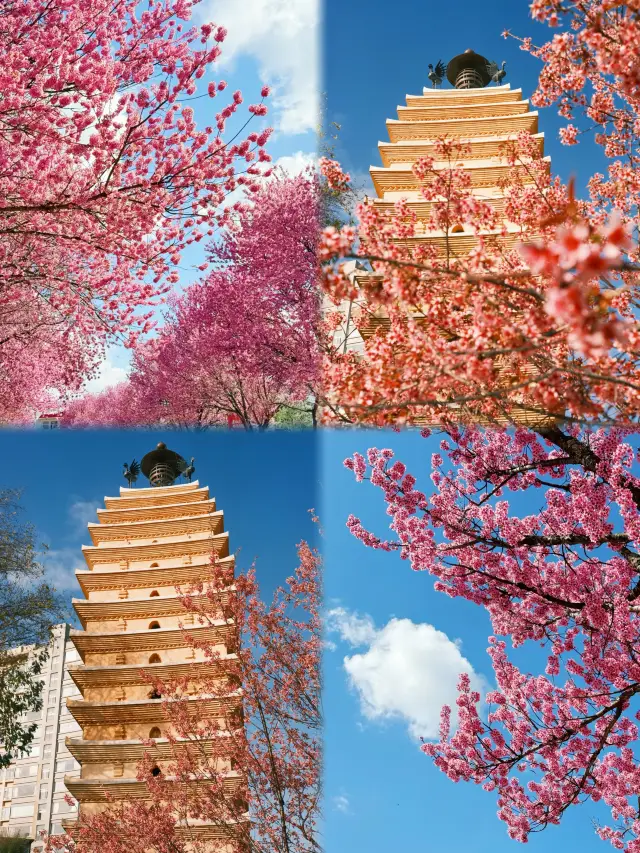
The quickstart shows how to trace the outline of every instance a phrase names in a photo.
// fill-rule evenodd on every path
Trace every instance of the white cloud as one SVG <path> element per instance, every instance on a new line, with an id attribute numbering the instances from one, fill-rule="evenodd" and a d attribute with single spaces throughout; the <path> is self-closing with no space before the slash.
<path id="1" fill-rule="evenodd" d="M 273 95 L 268 99 L 277 119 L 277 129 L 284 134 L 294 134 L 316 129 L 318 125 L 320 72 L 319 67 L 319 46 L 320 0 L 214 0 L 209 0 L 203 10 L 203 16 L 228 29 L 228 35 L 222 45 L 223 51 L 220 61 L 222 66 L 230 64 L 236 56 L 250 54 L 257 63 L 262 82 L 273 86 Z"/>
<path id="2" fill-rule="evenodd" d="M 327 626 L 353 647 L 368 646 L 367 651 L 345 657 L 343 663 L 351 685 L 358 693 L 362 713 L 367 719 L 379 721 L 397 719 L 405 720 L 411 736 L 437 740 L 439 736 L 440 712 L 444 704 L 452 707 L 452 725 L 456 724 L 457 714 L 456 702 L 458 680 L 461 673 L 469 673 L 473 687 L 483 694 L 488 688 L 483 676 L 474 672 L 472 665 L 461 653 L 459 641 L 451 641 L 447 635 L 427 623 L 414 623 L 410 620 L 393 618 L 381 629 L 376 628 L 370 616 L 360 616 L 343 608 L 335 608 L 328 613 Z"/>
<path id="3" fill-rule="evenodd" d="M 86 534 L 88 522 L 97 522 L 97 509 L 99 505 L 94 501 L 85 501 L 79 500 L 71 504 L 68 510 L 69 517 L 76 532 Z"/>
<path id="4" fill-rule="evenodd" d="M 75 575 L 75 569 L 86 569 L 86 565 L 78 548 L 63 548 L 46 552 L 42 560 L 45 580 L 59 591 L 75 591 L 79 596 L 80 592 Z"/>
<path id="5" fill-rule="evenodd" d="M 106 358 L 102 364 L 97 375 L 86 383 L 82 391 L 83 394 L 94 394 L 99 393 L 109 387 L 117 384 L 125 380 L 128 374 L 127 370 L 115 363 L 115 354 L 111 352 L 107 352 Z"/>
<path id="6" fill-rule="evenodd" d="M 369 615 L 361 616 L 342 607 L 338 607 L 328 611 L 326 619 L 326 626 L 328 631 L 338 633 L 344 641 L 353 646 L 370 645 L 375 639 L 377 632 L 373 620 Z"/>
<path id="7" fill-rule="evenodd" d="M 337 795 L 333 799 L 334 808 L 339 811 L 343 813 L 349 813 L 349 805 L 350 807 L 349 799 L 344 795 Z"/>
<path id="8" fill-rule="evenodd" d="M 315 166 L 317 162 L 317 157 L 313 154 L 301 151 L 298 151 L 291 155 L 284 155 L 276 159 L 273 163 L 274 167 L 281 170 L 291 177 L 294 177 L 304 172 L 311 166 Z"/>

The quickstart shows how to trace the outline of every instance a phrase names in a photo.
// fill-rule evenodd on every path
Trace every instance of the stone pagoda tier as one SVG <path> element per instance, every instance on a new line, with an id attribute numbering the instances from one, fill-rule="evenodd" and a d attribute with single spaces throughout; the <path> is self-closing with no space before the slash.
<path id="1" fill-rule="evenodd" d="M 81 765 L 80 778 L 64 779 L 69 792 L 79 801 L 80 817 L 100 811 L 109 799 L 124 801 L 148 798 L 146 782 L 137 780 L 137 765 L 145 752 L 152 755 L 161 771 L 173 758 L 160 698 L 154 698 L 144 674 L 168 680 L 188 676 L 196 686 L 200 675 L 210 674 L 212 664 L 205 662 L 204 652 L 189 648 L 178 625 L 183 624 L 193 636 L 210 643 L 220 654 L 221 677 L 234 670 L 236 634 L 232 620 L 223 618 L 211 625 L 201 626 L 183 609 L 175 586 L 187 586 L 207 578 L 213 553 L 229 574 L 228 594 L 233 593 L 234 557 L 230 555 L 222 511 L 216 510 L 216 502 L 198 482 L 162 485 L 173 478 L 165 473 L 159 485 L 146 488 L 121 488 L 119 497 L 105 497 L 105 508 L 96 510 L 100 522 L 87 525 L 92 544 L 81 548 L 88 568 L 75 572 L 85 598 L 72 600 L 83 630 L 71 630 L 71 637 L 83 662 L 69 670 L 83 697 L 79 700 L 67 700 L 67 707 L 82 729 L 82 737 L 67 739 L 68 749 Z M 195 687 L 190 697 L 209 718 L 234 710 L 220 705 L 223 700 L 199 697 Z M 224 767 L 229 790 L 243 799 L 244 784 L 239 772 Z M 195 830 L 202 839 L 222 837 L 220 828 L 196 822 Z M 157 454 L 178 456 L 160 445 L 141 462 Z M 150 738 L 156 739 L 153 747 L 144 744 Z M 73 835 L 73 822 L 64 826 Z"/>
<path id="2" fill-rule="evenodd" d="M 483 70 L 486 60 L 470 50 L 450 61 L 447 73 L 452 82 L 458 77 L 458 85 L 464 84 L 464 88 L 424 88 L 421 95 L 406 95 L 406 105 L 397 107 L 397 118 L 386 121 L 389 142 L 378 142 L 382 166 L 370 166 L 370 173 L 376 196 L 373 200 L 377 208 L 392 214 L 396 201 L 405 198 L 417 218 L 414 235 L 398 242 L 406 246 L 428 244 L 437 247 L 439 258 L 463 258 L 478 244 L 478 237 L 463 223 L 453 226 L 449 234 L 426 230 L 431 205 L 420 193 L 420 183 L 413 173 L 413 166 L 421 157 L 434 157 L 434 141 L 445 136 L 463 143 L 470 151 L 456 165 L 466 170 L 471 177 L 473 194 L 491 205 L 503 219 L 506 228 L 482 233 L 485 244 L 493 243 L 508 251 L 522 238 L 520 227 L 504 220 L 505 193 L 500 185 L 510 169 L 504 155 L 504 145 L 525 131 L 535 140 L 541 156 L 544 150 L 544 134 L 538 131 L 538 113 L 530 109 L 529 101 L 523 98 L 521 89 L 511 89 L 511 85 L 487 85 L 489 75 L 477 73 L 476 68 Z M 379 327 L 388 325 L 383 313 L 378 317 L 366 313 L 357 322 L 358 334 L 366 341 Z M 361 287 L 374 276 L 364 270 L 354 270 L 352 277 L 357 286 Z M 434 169 L 448 170 L 451 164 L 435 160 Z M 530 180 L 524 165 L 521 173 L 525 184 Z M 464 71 L 471 70 L 471 82 Z M 353 349 L 360 348 L 355 337 Z"/>

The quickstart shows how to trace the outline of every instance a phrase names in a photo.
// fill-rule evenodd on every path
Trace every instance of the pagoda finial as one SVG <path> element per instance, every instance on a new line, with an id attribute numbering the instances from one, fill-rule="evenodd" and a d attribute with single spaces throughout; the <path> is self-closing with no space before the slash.
<path id="1" fill-rule="evenodd" d="M 464 53 L 457 55 L 448 64 L 446 74 L 450 83 L 458 89 L 484 88 L 490 82 L 491 78 L 488 72 L 489 60 L 468 48 Z"/>
<path id="2" fill-rule="evenodd" d="M 445 66 L 441 59 L 435 67 L 431 64 L 428 65 L 428 78 L 431 82 L 434 89 L 440 86 L 445 75 Z"/>
<path id="3" fill-rule="evenodd" d="M 123 476 L 127 481 L 130 489 L 136 481 L 140 472 L 140 465 L 135 458 L 131 463 L 124 463 L 124 469 Z"/>
<path id="4" fill-rule="evenodd" d="M 172 485 L 178 477 L 186 471 L 188 467 L 186 461 L 177 453 L 167 448 L 165 442 L 159 442 L 156 448 L 144 456 L 140 464 L 141 471 L 149 480 L 152 486 L 159 487 Z"/>

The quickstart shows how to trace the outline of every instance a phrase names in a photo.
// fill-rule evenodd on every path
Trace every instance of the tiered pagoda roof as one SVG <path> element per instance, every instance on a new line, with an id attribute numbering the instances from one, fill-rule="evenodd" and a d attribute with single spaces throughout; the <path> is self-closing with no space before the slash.
<path id="1" fill-rule="evenodd" d="M 81 779 L 64 779 L 69 792 L 80 802 L 81 817 L 85 808 L 93 813 L 109 800 L 144 799 L 149 793 L 145 782 L 137 780 L 134 768 L 145 753 L 165 762 L 175 757 L 175 748 L 165 736 L 167 723 L 162 700 L 151 695 L 149 678 L 164 680 L 189 678 L 189 700 L 200 715 L 212 719 L 241 714 L 241 688 L 223 697 L 199 695 L 197 686 L 213 676 L 238 678 L 236 624 L 223 613 L 209 624 L 198 624 L 184 607 L 177 589 L 208 578 L 213 554 L 228 572 L 229 586 L 221 595 L 220 605 L 223 612 L 233 590 L 234 557 L 229 554 L 228 534 L 224 529 L 224 517 L 206 488 L 191 482 L 178 485 L 158 485 L 148 488 L 121 488 L 119 497 L 105 497 L 105 508 L 97 511 L 99 522 L 87 526 L 93 544 L 82 548 L 88 569 L 75 572 L 85 598 L 72 600 L 83 629 L 70 632 L 83 664 L 69 669 L 84 698 L 66 701 L 69 710 L 82 729 L 82 737 L 68 739 L 68 748 L 81 765 Z M 213 662 L 205 660 L 204 653 L 191 648 L 184 635 L 183 625 L 190 635 L 219 649 L 219 658 Z M 233 793 L 244 788 L 243 776 L 234 770 L 227 772 L 224 785 Z M 201 837 L 221 838 L 220 829 L 197 821 L 197 831 Z M 156 739 L 150 732 L 160 729 L 162 736 Z M 65 828 L 73 834 L 73 823 L 65 822 Z M 165 457 L 172 454 L 159 444 Z"/>
<path id="2" fill-rule="evenodd" d="M 414 175 L 413 166 L 423 156 L 434 156 L 434 141 L 445 136 L 455 138 L 470 149 L 456 165 L 466 170 L 471 178 L 472 194 L 489 203 L 500 215 L 504 213 L 504 192 L 501 186 L 511 168 L 502 149 L 523 130 L 532 135 L 542 156 L 544 148 L 544 135 L 538 132 L 538 114 L 530 110 L 528 100 L 523 100 L 521 89 L 513 90 L 508 84 L 475 89 L 424 89 L 422 95 L 406 95 L 406 106 L 398 106 L 398 118 L 386 120 L 390 142 L 378 143 L 383 166 L 370 166 L 370 173 L 376 196 L 372 201 L 379 210 L 391 214 L 397 201 L 403 198 L 417 217 L 414 235 L 397 241 L 398 245 L 410 247 L 425 244 L 436 247 L 438 257 L 463 258 L 478 245 L 479 236 L 462 226 L 447 234 L 427 231 L 425 224 L 432 206 L 421 194 L 421 181 Z M 493 242 L 504 250 L 512 250 L 521 238 L 521 230 L 506 221 L 504 230 L 481 233 L 485 244 Z M 373 318 L 367 313 L 358 324 L 358 331 L 365 340 L 386 323 L 384 316 Z M 355 286 L 361 286 L 374 276 L 362 270 L 354 276 Z M 435 170 L 452 168 L 450 163 L 439 161 L 435 158 Z M 524 164 L 519 167 L 524 184 L 531 180 Z"/>

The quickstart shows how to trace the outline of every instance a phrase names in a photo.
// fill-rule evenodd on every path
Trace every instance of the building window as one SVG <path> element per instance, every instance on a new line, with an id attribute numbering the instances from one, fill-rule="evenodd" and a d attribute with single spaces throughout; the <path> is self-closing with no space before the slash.
<path id="1" fill-rule="evenodd" d="M 35 792 L 35 784 L 28 784 L 24 785 L 19 785 L 14 788 L 13 798 L 21 798 L 32 797 Z"/>
<path id="2" fill-rule="evenodd" d="M 161 694 L 155 689 L 154 689 L 148 693 L 148 698 L 154 700 L 159 699 L 161 698 Z"/>
<path id="3" fill-rule="evenodd" d="M 154 727 L 150 730 L 149 734 L 149 738 L 153 739 L 162 737 L 161 736 L 161 731 L 158 727 Z"/>
<path id="4" fill-rule="evenodd" d="M 159 564 L 156 562 L 155 562 L 150 565 L 151 568 L 158 567 L 159 567 Z"/>
<path id="5" fill-rule="evenodd" d="M 155 629 L 160 629 L 160 623 L 157 621 L 153 621 L 149 624 L 148 628 L 152 630 Z"/>
<path id="6" fill-rule="evenodd" d="M 161 659 L 159 655 L 155 653 L 150 656 L 149 661 L 150 664 L 161 663 Z"/>
<path id="7" fill-rule="evenodd" d="M 17 804 L 11 806 L 10 815 L 11 818 L 26 817 L 31 817 L 34 813 L 35 805 L 32 801 L 31 803 Z"/>
<path id="8" fill-rule="evenodd" d="M 42 710 L 37 711 L 33 711 L 26 714 L 24 716 L 25 721 L 33 721 L 40 720 L 42 714 Z"/>
<path id="9" fill-rule="evenodd" d="M 158 597 L 159 595 L 159 594 L 158 590 L 154 590 L 150 593 L 150 597 Z"/>
<path id="10" fill-rule="evenodd" d="M 22 765 L 16 767 L 15 775 L 15 779 L 26 778 L 30 776 L 36 776 L 38 767 L 37 763 L 32 765 Z"/>

